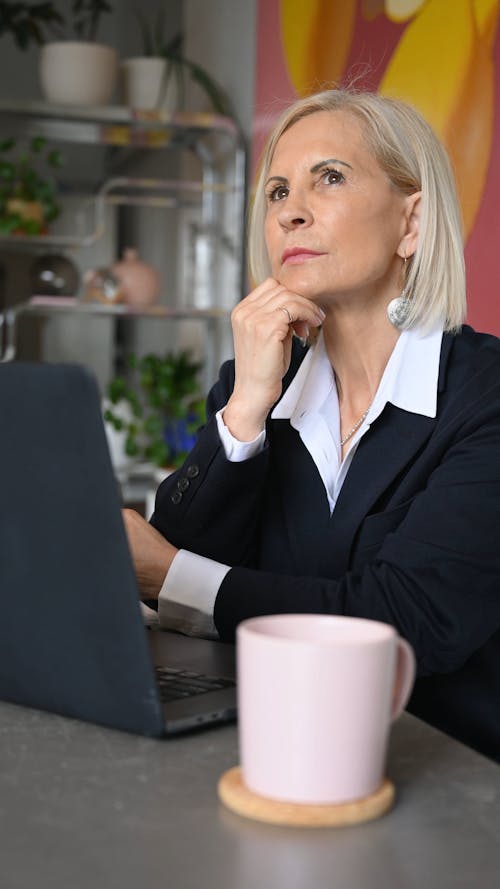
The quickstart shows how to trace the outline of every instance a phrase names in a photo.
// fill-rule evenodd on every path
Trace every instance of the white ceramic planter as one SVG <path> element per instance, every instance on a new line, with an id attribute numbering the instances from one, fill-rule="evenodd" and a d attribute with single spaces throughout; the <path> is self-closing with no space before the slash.
<path id="1" fill-rule="evenodd" d="M 118 431 L 110 423 L 105 421 L 105 430 L 112 463 L 117 477 L 122 478 L 126 478 L 129 471 L 137 460 L 127 455 L 125 448 L 126 432 L 123 430 Z M 115 405 L 105 398 L 102 402 L 102 411 L 104 416 L 106 410 L 110 408 L 114 414 L 126 423 L 130 423 L 133 418 L 132 411 L 128 402 L 122 401 Z"/>
<path id="2" fill-rule="evenodd" d="M 81 105 L 104 105 L 110 100 L 116 85 L 118 66 L 118 55 L 114 48 L 99 44 L 74 41 L 61 41 L 46 44 L 42 47 L 40 57 L 40 79 L 42 91 L 48 102 Z"/>
<path id="3" fill-rule="evenodd" d="M 175 78 L 171 76 L 165 89 L 165 82 L 167 63 L 165 59 L 157 57 L 137 57 L 123 60 L 120 67 L 120 78 L 121 92 L 124 104 L 132 108 L 140 110 L 162 110 L 170 113 L 176 110 L 177 94 Z"/>

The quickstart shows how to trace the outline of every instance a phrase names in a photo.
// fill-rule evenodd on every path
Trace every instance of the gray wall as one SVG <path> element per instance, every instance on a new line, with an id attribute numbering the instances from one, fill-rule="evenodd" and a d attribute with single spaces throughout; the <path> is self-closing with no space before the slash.
<path id="1" fill-rule="evenodd" d="M 256 0 L 184 0 L 183 9 L 186 39 L 186 54 L 207 68 L 224 88 L 231 99 L 240 124 L 247 138 L 251 138 L 254 98 L 256 44 Z M 205 101 L 199 90 L 193 88 L 190 99 L 202 106 Z"/>

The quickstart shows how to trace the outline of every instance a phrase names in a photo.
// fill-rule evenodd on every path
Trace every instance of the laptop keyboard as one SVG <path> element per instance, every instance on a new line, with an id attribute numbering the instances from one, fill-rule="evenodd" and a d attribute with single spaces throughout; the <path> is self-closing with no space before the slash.
<path id="1" fill-rule="evenodd" d="M 161 701 L 166 703 L 172 701 L 226 688 L 236 685 L 234 681 L 226 678 L 209 676 L 184 669 L 157 666 L 155 670 Z"/>

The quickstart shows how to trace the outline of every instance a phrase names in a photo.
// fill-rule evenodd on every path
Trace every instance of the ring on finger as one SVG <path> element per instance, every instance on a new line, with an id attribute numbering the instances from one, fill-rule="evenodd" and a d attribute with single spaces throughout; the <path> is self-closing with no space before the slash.
<path id="1" fill-rule="evenodd" d="M 287 316 L 289 324 L 293 324 L 294 320 L 288 309 L 284 306 L 279 306 L 278 309 L 279 310 L 283 311 Z"/>

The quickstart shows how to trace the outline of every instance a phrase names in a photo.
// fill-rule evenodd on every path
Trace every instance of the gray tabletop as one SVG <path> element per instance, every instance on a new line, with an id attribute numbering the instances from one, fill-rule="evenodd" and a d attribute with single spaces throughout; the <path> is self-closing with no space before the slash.
<path id="1" fill-rule="evenodd" d="M 500 869 L 500 768 L 405 713 L 393 728 L 387 772 L 397 787 L 395 809 L 381 819 L 357 827 L 313 830 L 274 827 L 243 819 L 225 809 L 218 801 L 215 788 L 220 774 L 238 762 L 236 728 L 230 725 L 171 740 L 150 740 L 7 704 L 0 704 L 0 884 L 3 889 L 68 889 L 125 889 L 223 887 L 230 889 L 322 889 L 326 887 L 384 889 L 461 889 L 498 887 Z"/>

